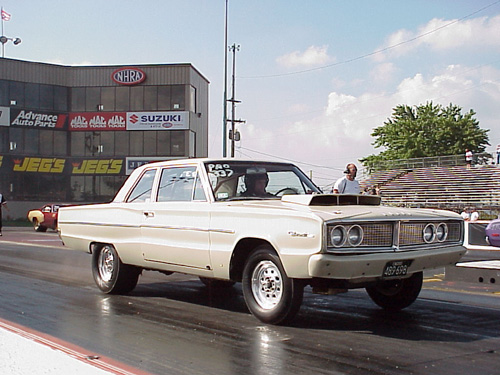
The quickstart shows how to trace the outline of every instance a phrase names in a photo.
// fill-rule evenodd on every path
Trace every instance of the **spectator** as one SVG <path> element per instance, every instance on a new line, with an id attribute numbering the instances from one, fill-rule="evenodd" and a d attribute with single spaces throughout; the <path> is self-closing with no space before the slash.
<path id="1" fill-rule="evenodd" d="M 479 219 L 479 215 L 477 211 L 476 210 L 472 210 L 472 212 L 470 216 L 470 221 L 477 221 Z"/>
<path id="2" fill-rule="evenodd" d="M 465 151 L 465 157 L 467 168 L 468 169 L 470 169 L 472 164 L 473 156 L 473 154 L 471 150 L 467 149 Z"/>
<path id="3" fill-rule="evenodd" d="M 464 220 L 468 221 L 470 218 L 470 216 L 467 208 L 466 208 L 461 212 L 460 216 L 461 215 Z"/>
<path id="4" fill-rule="evenodd" d="M 500 163 L 500 144 L 498 144 L 496 150 L 497 160 L 496 164 L 499 165 Z"/>
<path id="5" fill-rule="evenodd" d="M 9 210 L 9 209 L 6 202 L 5 197 L 0 192 L 0 236 L 2 236 L 2 212 L 3 208 Z"/>
<path id="6" fill-rule="evenodd" d="M 350 163 L 346 166 L 345 176 L 338 179 L 335 183 L 332 192 L 335 194 L 360 194 L 360 187 L 359 182 L 355 179 L 357 174 L 357 168 L 355 164 Z"/>

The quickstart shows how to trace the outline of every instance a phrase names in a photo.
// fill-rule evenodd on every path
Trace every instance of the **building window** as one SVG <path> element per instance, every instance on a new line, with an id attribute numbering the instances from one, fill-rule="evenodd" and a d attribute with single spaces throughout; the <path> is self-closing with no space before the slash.
<path id="1" fill-rule="evenodd" d="M 116 100 L 115 109 L 118 111 L 128 111 L 130 107 L 129 100 L 130 93 L 129 88 L 130 87 L 116 87 Z"/>
<path id="2" fill-rule="evenodd" d="M 71 93 L 71 110 L 74 112 L 80 112 L 85 111 L 85 88 L 72 88 Z"/>
<path id="3" fill-rule="evenodd" d="M 85 154 L 85 133 L 83 132 L 71 132 L 71 150 L 70 155 L 73 156 L 84 156 Z"/>
<path id="4" fill-rule="evenodd" d="M 118 156 L 128 156 L 129 154 L 129 139 L 130 133 L 126 131 L 117 131 L 119 132 L 115 132 L 115 155 Z"/>
<path id="5" fill-rule="evenodd" d="M 135 86 L 130 88 L 130 106 L 131 106 L 130 110 L 133 111 L 140 111 L 144 109 L 144 86 Z"/>
<path id="6" fill-rule="evenodd" d="M 39 109 L 40 107 L 40 86 L 37 84 L 30 83 L 26 83 L 25 86 L 25 106 L 30 109 Z"/>
<path id="7" fill-rule="evenodd" d="M 99 103 L 103 105 L 103 110 L 106 111 L 114 111 L 115 109 L 115 87 L 104 87 L 102 88 L 101 89 L 101 103 Z"/>
<path id="8" fill-rule="evenodd" d="M 46 85 L 40 85 L 40 109 L 51 110 L 55 109 L 54 108 L 54 86 Z"/>
<path id="9" fill-rule="evenodd" d="M 190 94 L 189 107 L 189 111 L 196 113 L 197 111 L 196 92 L 196 88 L 192 86 L 190 86 Z"/>
<path id="10" fill-rule="evenodd" d="M 144 89 L 144 110 L 157 110 L 158 94 L 157 90 L 157 86 L 145 86 Z"/>
<path id="11" fill-rule="evenodd" d="M 170 110 L 171 108 L 171 86 L 159 86 L 158 89 L 158 110 Z"/>
<path id="12" fill-rule="evenodd" d="M 90 87 L 86 88 L 86 93 L 85 97 L 86 99 L 86 103 L 85 107 L 87 111 L 95 111 L 99 110 L 99 106 L 101 102 L 100 88 L 96 87 Z"/>
<path id="13" fill-rule="evenodd" d="M 0 105 L 5 106 L 6 106 L 10 105 L 9 92 L 9 83 L 8 81 L 0 80 Z"/>
<path id="14" fill-rule="evenodd" d="M 67 155 L 67 133 L 63 131 L 53 131 L 54 141 L 54 155 L 63 156 Z"/>
<path id="15" fill-rule="evenodd" d="M 54 142 L 53 131 L 41 131 L 40 134 L 40 154 L 44 156 L 52 156 L 54 153 Z"/>
<path id="16" fill-rule="evenodd" d="M 20 82 L 9 81 L 9 105 L 13 100 L 16 104 L 15 105 L 19 107 L 23 107 L 25 106 L 24 95 L 24 84 Z"/>
<path id="17" fill-rule="evenodd" d="M 39 136 L 40 130 L 36 129 L 24 129 L 24 138 L 25 142 L 24 152 L 28 154 L 35 155 L 39 154 Z"/>
<path id="18" fill-rule="evenodd" d="M 181 156 L 185 155 L 185 142 L 184 131 L 172 131 L 171 138 L 171 155 L 174 156 Z"/>
<path id="19" fill-rule="evenodd" d="M 142 131 L 133 131 L 131 132 L 130 133 L 130 156 L 142 156 L 144 153 L 143 143 L 144 137 L 144 132 Z"/>
<path id="20" fill-rule="evenodd" d="M 170 139 L 171 131 L 158 131 L 157 134 L 157 155 L 162 156 L 170 156 L 171 154 L 171 150 Z"/>
<path id="21" fill-rule="evenodd" d="M 68 95 L 69 89 L 66 87 L 58 86 L 54 86 L 54 110 L 59 111 L 67 112 L 68 110 Z"/>
<path id="22" fill-rule="evenodd" d="M 185 110 L 185 86 L 183 85 L 174 85 L 173 87 L 172 85 L 171 100 L 171 109 L 174 110 Z"/>

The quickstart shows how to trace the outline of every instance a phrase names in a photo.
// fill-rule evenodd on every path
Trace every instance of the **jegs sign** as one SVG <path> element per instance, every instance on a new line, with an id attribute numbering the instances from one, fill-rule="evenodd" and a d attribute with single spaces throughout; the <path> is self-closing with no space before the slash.
<path id="1" fill-rule="evenodd" d="M 116 70 L 112 73 L 111 77 L 114 82 L 121 85 L 135 85 L 143 82 L 146 78 L 146 74 L 140 69 L 132 67 L 125 67 Z"/>

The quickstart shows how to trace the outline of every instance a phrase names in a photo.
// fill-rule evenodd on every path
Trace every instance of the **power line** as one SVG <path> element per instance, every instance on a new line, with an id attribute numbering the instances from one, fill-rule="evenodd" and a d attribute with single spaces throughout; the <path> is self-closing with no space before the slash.
<path id="1" fill-rule="evenodd" d="M 296 75 L 329 68 L 350 63 L 373 56 L 415 41 L 464 20 L 473 16 L 499 3 L 500 3 L 500 0 L 498 0 L 471 13 L 458 19 L 452 21 L 446 24 L 424 33 L 409 39 L 384 48 L 356 57 L 338 62 L 322 66 L 293 72 L 283 73 L 271 75 L 251 76 L 238 76 L 238 78 L 249 79 L 272 78 L 287 76 Z"/>

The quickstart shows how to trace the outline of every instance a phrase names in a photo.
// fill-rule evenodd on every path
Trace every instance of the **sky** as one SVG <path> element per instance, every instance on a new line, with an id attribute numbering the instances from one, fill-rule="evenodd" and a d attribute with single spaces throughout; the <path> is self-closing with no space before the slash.
<path id="1" fill-rule="evenodd" d="M 346 164 L 359 159 L 383 151 L 373 148 L 372 130 L 384 124 L 398 105 L 415 106 L 431 102 L 445 106 L 452 103 L 461 107 L 463 113 L 473 110 L 481 128 L 489 129 L 490 151 L 494 153 L 500 137 L 500 0 L 355 0 L 351 1 L 329 0 L 228 0 L 227 44 L 241 46 L 236 53 L 235 99 L 241 101 L 236 107 L 236 118 L 246 121 L 237 125 L 242 140 L 236 143 L 236 157 L 295 162 L 320 186 L 327 187 L 341 176 Z M 222 157 L 225 32 L 225 0 L 44 0 L 0 0 L 0 4 L 12 17 L 4 26 L 4 35 L 23 39 L 20 45 L 6 44 L 5 57 L 16 59 L 68 65 L 114 65 L 190 63 L 209 80 L 209 157 Z M 228 52 L 228 98 L 232 97 L 233 52 Z"/>

